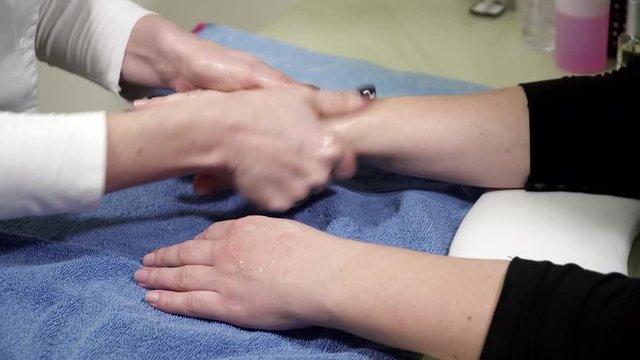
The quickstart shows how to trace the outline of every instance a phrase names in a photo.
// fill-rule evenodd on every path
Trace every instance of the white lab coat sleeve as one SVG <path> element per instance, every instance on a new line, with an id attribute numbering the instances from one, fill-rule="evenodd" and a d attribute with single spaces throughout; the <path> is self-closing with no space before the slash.
<path id="1" fill-rule="evenodd" d="M 42 0 L 36 40 L 36 52 L 39 59 L 49 64 L 66 70 L 88 79 L 116 94 L 120 92 L 119 82 L 127 44 L 135 24 L 144 16 L 151 12 L 128 0 Z"/>
<path id="2" fill-rule="evenodd" d="M 105 189 L 107 154 L 107 141 L 106 112 L 52 115 L 38 114 L 24 114 L 0 112 L 0 219 L 45 215 L 92 209 L 98 206 Z"/>

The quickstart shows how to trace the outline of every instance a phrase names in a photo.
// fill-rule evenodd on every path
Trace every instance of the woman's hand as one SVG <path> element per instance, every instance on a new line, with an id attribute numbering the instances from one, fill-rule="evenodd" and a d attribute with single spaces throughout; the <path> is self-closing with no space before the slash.
<path id="1" fill-rule="evenodd" d="M 165 312 L 226 322 L 248 328 L 280 330 L 311 326 L 321 326 L 339 329 L 378 342 L 431 355 L 440 358 L 465 359 L 479 358 L 509 263 L 505 261 L 474 260 L 439 257 L 412 251 L 363 243 L 334 237 L 293 221 L 260 217 L 248 217 L 243 219 L 217 223 L 191 241 L 154 251 L 143 259 L 144 267 L 135 274 L 136 282 L 151 291 L 145 296 L 150 305 Z"/>
<path id="2" fill-rule="evenodd" d="M 327 322 L 329 313 L 324 300 L 332 295 L 327 293 L 329 282 L 340 282 L 340 268 L 347 260 L 348 249 L 352 246 L 352 242 L 336 238 L 296 222 L 262 217 L 249 217 L 239 220 L 216 223 L 193 240 L 174 246 L 155 251 L 144 258 L 144 268 L 135 273 L 135 279 L 143 287 L 154 290 L 147 294 L 146 299 L 153 307 L 171 313 L 222 321 L 249 328 L 285 330 Z"/>

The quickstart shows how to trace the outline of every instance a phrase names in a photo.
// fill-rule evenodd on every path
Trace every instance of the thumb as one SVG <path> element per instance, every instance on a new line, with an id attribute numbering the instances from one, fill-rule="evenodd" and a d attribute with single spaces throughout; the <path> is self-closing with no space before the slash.
<path id="1" fill-rule="evenodd" d="M 264 89 L 273 88 L 287 87 L 298 84 L 294 80 L 283 73 L 280 72 L 265 66 L 265 68 L 256 75 L 259 87 Z"/>
<path id="2" fill-rule="evenodd" d="M 343 146 L 344 148 L 343 156 L 339 160 L 336 165 L 333 172 L 333 176 L 340 180 L 344 180 L 349 179 L 354 176 L 357 170 L 357 155 L 354 149 L 349 145 L 345 143 Z"/>
<path id="3" fill-rule="evenodd" d="M 342 116 L 363 109 L 372 101 L 356 91 L 344 92 L 338 92 L 324 91 L 320 90 L 313 93 L 312 101 L 318 113 L 322 117 L 333 117 Z"/>

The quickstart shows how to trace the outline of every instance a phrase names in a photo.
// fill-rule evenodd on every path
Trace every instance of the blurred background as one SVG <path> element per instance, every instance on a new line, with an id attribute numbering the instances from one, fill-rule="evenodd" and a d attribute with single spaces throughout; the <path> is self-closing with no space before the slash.
<path id="1" fill-rule="evenodd" d="M 610 5 L 612 18 L 625 12 L 618 4 L 627 0 L 503 0 L 504 6 L 495 7 L 499 0 L 182 0 L 135 0 L 140 4 L 172 20 L 189 31 L 200 22 L 219 23 L 290 43 L 318 52 L 366 60 L 396 70 L 420 72 L 497 87 L 511 86 L 523 82 L 540 80 L 578 73 L 591 73 L 612 69 L 616 63 L 610 56 L 593 71 L 569 70 L 571 57 L 594 43 L 592 38 L 577 39 L 590 28 L 561 28 L 564 33 L 560 49 L 553 43 L 556 38 L 554 4 L 563 3 L 567 14 L 577 11 L 584 15 L 585 9 L 606 10 L 607 17 Z M 41 79 L 40 94 L 42 112 L 72 112 L 92 110 L 121 110 L 127 108 L 129 104 L 90 83 L 41 63 L 40 69 Z M 619 27 L 624 21 L 616 18 L 609 23 Z M 563 66 L 559 66 L 557 54 L 563 55 Z M 580 55 L 579 59 L 590 59 L 590 56 Z M 606 34 L 608 17 L 603 25 Z"/>

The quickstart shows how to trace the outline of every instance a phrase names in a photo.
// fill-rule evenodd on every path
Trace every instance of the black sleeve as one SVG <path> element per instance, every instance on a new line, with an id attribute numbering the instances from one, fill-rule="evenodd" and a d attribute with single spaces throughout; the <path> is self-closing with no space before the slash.
<path id="1" fill-rule="evenodd" d="M 531 157 L 531 173 L 525 188 L 530 191 L 574 191 L 640 198 L 640 172 L 637 168 L 640 145 L 640 66 L 596 76 L 566 77 L 561 79 L 521 84 L 527 96 L 530 119 Z"/>
<path id="2" fill-rule="evenodd" d="M 640 280 L 629 278 L 619 274 L 604 275 L 582 269 L 575 265 L 559 266 L 546 262 L 537 262 L 515 259 L 510 265 L 482 354 L 482 359 L 640 359 Z"/>

